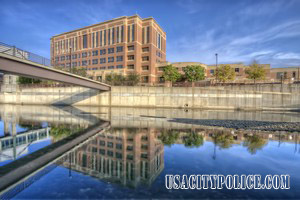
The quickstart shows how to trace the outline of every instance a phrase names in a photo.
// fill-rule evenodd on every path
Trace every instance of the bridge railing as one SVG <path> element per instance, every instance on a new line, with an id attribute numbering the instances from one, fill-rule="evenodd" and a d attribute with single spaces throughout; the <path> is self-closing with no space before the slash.
<path id="1" fill-rule="evenodd" d="M 45 66 L 51 67 L 51 64 L 50 59 L 46 58 L 28 51 L 23 50 L 14 46 L 13 46 L 0 42 L 0 53 L 2 53 L 16 57 L 34 62 Z"/>

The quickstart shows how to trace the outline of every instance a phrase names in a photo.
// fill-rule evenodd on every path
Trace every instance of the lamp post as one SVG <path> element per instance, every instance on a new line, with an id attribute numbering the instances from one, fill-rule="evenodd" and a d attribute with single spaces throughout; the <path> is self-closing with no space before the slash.
<path id="1" fill-rule="evenodd" d="M 72 48 L 70 46 L 70 73 L 72 73 Z"/>
<path id="2" fill-rule="evenodd" d="M 216 58 L 216 83 L 218 80 L 218 54 L 217 53 L 215 54 Z"/>

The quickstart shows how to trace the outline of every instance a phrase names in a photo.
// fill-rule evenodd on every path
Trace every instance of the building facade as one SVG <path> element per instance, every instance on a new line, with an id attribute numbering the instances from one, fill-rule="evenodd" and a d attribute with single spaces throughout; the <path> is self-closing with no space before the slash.
<path id="1" fill-rule="evenodd" d="M 166 60 L 166 34 L 158 24 L 152 17 L 143 19 L 137 15 L 129 17 L 125 16 L 97 24 L 75 30 L 57 35 L 51 38 L 51 64 L 54 66 L 60 66 L 66 68 L 77 67 L 81 67 L 86 69 L 89 76 L 96 80 L 103 81 L 109 72 L 120 73 L 124 75 L 131 73 L 136 73 L 141 75 L 141 81 L 145 83 L 153 83 L 157 81 L 156 71 L 155 69 L 156 63 L 162 62 Z"/>

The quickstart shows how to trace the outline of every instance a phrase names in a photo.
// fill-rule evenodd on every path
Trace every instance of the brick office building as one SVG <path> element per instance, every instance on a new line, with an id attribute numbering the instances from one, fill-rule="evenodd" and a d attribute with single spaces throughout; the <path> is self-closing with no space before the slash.
<path id="1" fill-rule="evenodd" d="M 145 83 L 153 83 L 158 80 L 156 67 L 156 63 L 162 62 L 166 60 L 166 34 L 153 18 L 142 18 L 137 15 L 128 17 L 126 16 L 107 21 L 57 35 L 51 38 L 51 64 L 55 66 L 61 66 L 66 68 L 75 67 L 82 67 L 86 69 L 89 76 L 97 80 L 103 81 L 107 73 L 121 73 L 124 75 L 135 72 L 141 75 L 141 81 Z"/>

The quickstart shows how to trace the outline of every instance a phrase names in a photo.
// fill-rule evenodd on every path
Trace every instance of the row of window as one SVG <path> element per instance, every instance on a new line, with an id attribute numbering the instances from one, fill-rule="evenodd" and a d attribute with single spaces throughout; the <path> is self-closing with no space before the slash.
<path id="1" fill-rule="evenodd" d="M 84 52 L 80 54 L 73 54 L 72 57 L 72 59 L 76 59 L 81 57 L 84 58 L 92 55 L 93 56 L 98 56 L 98 52 L 101 55 L 105 55 L 106 53 L 111 54 L 115 52 L 115 48 L 108 48 L 106 52 L 106 49 L 98 50 L 94 50 L 91 52 Z M 67 55 L 58 57 L 60 56 L 55 57 L 55 61 L 61 61 L 70 60 L 71 56 L 72 55 Z M 123 52 L 123 46 L 120 46 L 116 47 L 116 53 Z M 128 46 L 128 49 L 133 49 L 134 51 L 134 46 Z"/>
<path id="2" fill-rule="evenodd" d="M 99 70 L 114 69 L 123 69 L 123 65 L 118 65 L 114 66 L 109 66 L 105 67 L 107 66 L 98 67 L 90 68 L 86 68 L 86 70 Z"/>

